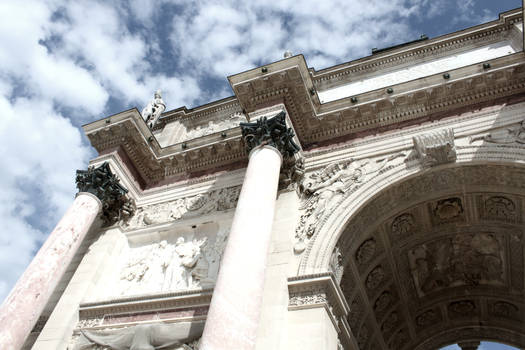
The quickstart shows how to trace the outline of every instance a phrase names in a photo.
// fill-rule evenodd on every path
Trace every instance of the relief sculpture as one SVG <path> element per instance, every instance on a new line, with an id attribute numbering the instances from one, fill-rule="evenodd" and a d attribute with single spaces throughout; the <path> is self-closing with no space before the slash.
<path id="1" fill-rule="evenodd" d="M 238 127 L 240 122 L 246 122 L 247 120 L 244 114 L 238 112 L 231 114 L 226 120 L 209 121 L 207 125 L 201 125 L 197 126 L 193 129 L 187 131 L 185 140 L 188 140 L 208 135 L 214 133 L 237 127 Z"/>
<path id="2" fill-rule="evenodd" d="M 500 285 L 504 284 L 504 266 L 502 253 L 503 247 L 502 238 L 490 233 L 480 233 L 478 234 L 459 234 L 446 238 L 423 244 L 409 250 L 408 255 L 409 262 L 414 282 L 418 295 L 421 296 L 450 287 L 481 284 Z"/>
<path id="3" fill-rule="evenodd" d="M 198 342 L 204 326 L 202 322 L 185 322 L 181 323 L 173 323 L 141 324 L 123 328 L 118 328 L 99 330 L 81 330 L 79 335 L 68 348 L 71 350 L 134 350 L 144 349 L 153 350 L 160 349 L 187 350 L 194 350 L 198 348 Z"/>
<path id="4" fill-rule="evenodd" d="M 377 174 L 391 161 L 405 155 L 401 153 L 375 161 L 361 160 L 357 161 L 352 159 L 348 161 L 331 163 L 324 168 L 307 176 L 305 176 L 298 189 L 301 199 L 300 211 L 302 211 L 296 231 L 296 242 L 294 248 L 296 254 L 302 253 L 306 247 L 306 243 L 314 234 L 322 222 L 345 197 L 345 196 L 354 191 L 362 185 L 364 181 Z"/>
<path id="5" fill-rule="evenodd" d="M 232 209 L 236 206 L 240 191 L 241 186 L 226 188 L 192 196 L 178 199 L 167 202 L 139 207 L 131 218 L 122 225 L 127 229 L 133 229 L 155 224 L 165 223 L 185 218 L 189 218 L 211 213 L 217 211 L 222 211 Z"/>
<path id="6" fill-rule="evenodd" d="M 130 248 L 127 260 L 123 263 L 120 274 L 119 295 L 133 295 L 156 292 L 178 291 L 203 288 L 209 288 L 213 286 L 218 271 L 221 255 L 226 243 L 226 236 L 219 236 L 212 242 L 208 237 L 188 239 L 180 237 L 173 243 L 169 243 L 165 240 L 135 248 Z"/>

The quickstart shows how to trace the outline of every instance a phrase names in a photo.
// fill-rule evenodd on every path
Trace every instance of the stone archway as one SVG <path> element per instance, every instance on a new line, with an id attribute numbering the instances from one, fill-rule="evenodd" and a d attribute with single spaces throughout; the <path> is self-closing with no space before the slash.
<path id="1" fill-rule="evenodd" d="M 491 340 L 525 348 L 524 316 L 525 306 L 524 278 L 525 202 L 525 168 L 508 164 L 465 164 L 432 169 L 385 187 L 351 216 L 337 240 L 333 254 L 338 254 L 343 273 L 337 277 L 350 308 L 347 320 L 359 349 L 414 349 L 421 350 L 434 349 L 456 342 Z"/>

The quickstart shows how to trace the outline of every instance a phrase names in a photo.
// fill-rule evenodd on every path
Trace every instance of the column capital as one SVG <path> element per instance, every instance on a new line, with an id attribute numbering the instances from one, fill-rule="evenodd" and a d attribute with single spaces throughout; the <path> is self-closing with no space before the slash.
<path id="1" fill-rule="evenodd" d="M 291 128 L 287 128 L 286 123 L 286 113 L 283 111 L 271 118 L 263 117 L 252 123 L 240 123 L 241 128 L 244 141 L 249 152 L 258 146 L 267 145 L 274 147 L 282 154 L 283 158 L 291 157 L 299 150 L 299 146 L 293 141 L 294 133 Z"/>
<path id="2" fill-rule="evenodd" d="M 102 218 L 108 224 L 113 222 L 121 218 L 123 209 L 128 215 L 133 206 L 129 198 L 125 198 L 128 191 L 125 187 L 121 185 L 117 176 L 112 173 L 108 162 L 104 162 L 98 167 L 91 166 L 86 170 L 76 170 L 76 185 L 79 191 L 92 194 L 101 201 L 103 213 Z"/>

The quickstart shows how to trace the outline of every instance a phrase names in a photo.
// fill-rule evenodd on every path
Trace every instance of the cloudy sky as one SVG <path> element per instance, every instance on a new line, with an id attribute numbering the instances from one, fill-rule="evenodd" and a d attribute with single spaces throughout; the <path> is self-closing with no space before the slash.
<path id="1" fill-rule="evenodd" d="M 79 127 L 84 124 L 135 106 L 141 109 L 159 87 L 170 110 L 184 105 L 191 108 L 232 94 L 226 76 L 280 59 L 286 49 L 305 55 L 308 65 L 318 69 L 368 55 L 373 47 L 380 48 L 416 39 L 422 34 L 434 37 L 497 18 L 498 13 L 521 6 L 521 0 L 439 0 L 355 0 L 209 1 L 146 0 L 122 1 L 4 0 L 0 2 L 0 147 L 3 155 L 0 160 L 0 302 L 5 297 L 34 254 L 72 201 L 75 193 L 74 170 L 86 167 L 89 159 L 96 156 Z"/>

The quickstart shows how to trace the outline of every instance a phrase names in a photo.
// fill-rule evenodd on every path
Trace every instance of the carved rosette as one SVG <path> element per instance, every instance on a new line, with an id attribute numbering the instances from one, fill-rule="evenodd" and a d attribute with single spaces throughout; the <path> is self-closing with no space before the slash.
<path id="1" fill-rule="evenodd" d="M 102 218 L 107 225 L 115 222 L 125 217 L 131 216 L 134 210 L 134 204 L 132 200 L 126 196 L 128 190 L 121 185 L 118 178 L 112 172 L 107 161 L 97 167 L 90 167 L 86 170 L 76 170 L 76 185 L 79 191 L 94 194 L 102 203 Z"/>
<path id="2" fill-rule="evenodd" d="M 284 158 L 292 157 L 295 153 L 299 151 L 299 146 L 293 141 L 294 133 L 291 128 L 286 127 L 286 116 L 284 111 L 271 118 L 263 117 L 252 123 L 240 123 L 243 138 L 249 153 L 253 149 L 259 146 L 267 145 L 277 148 Z"/>

